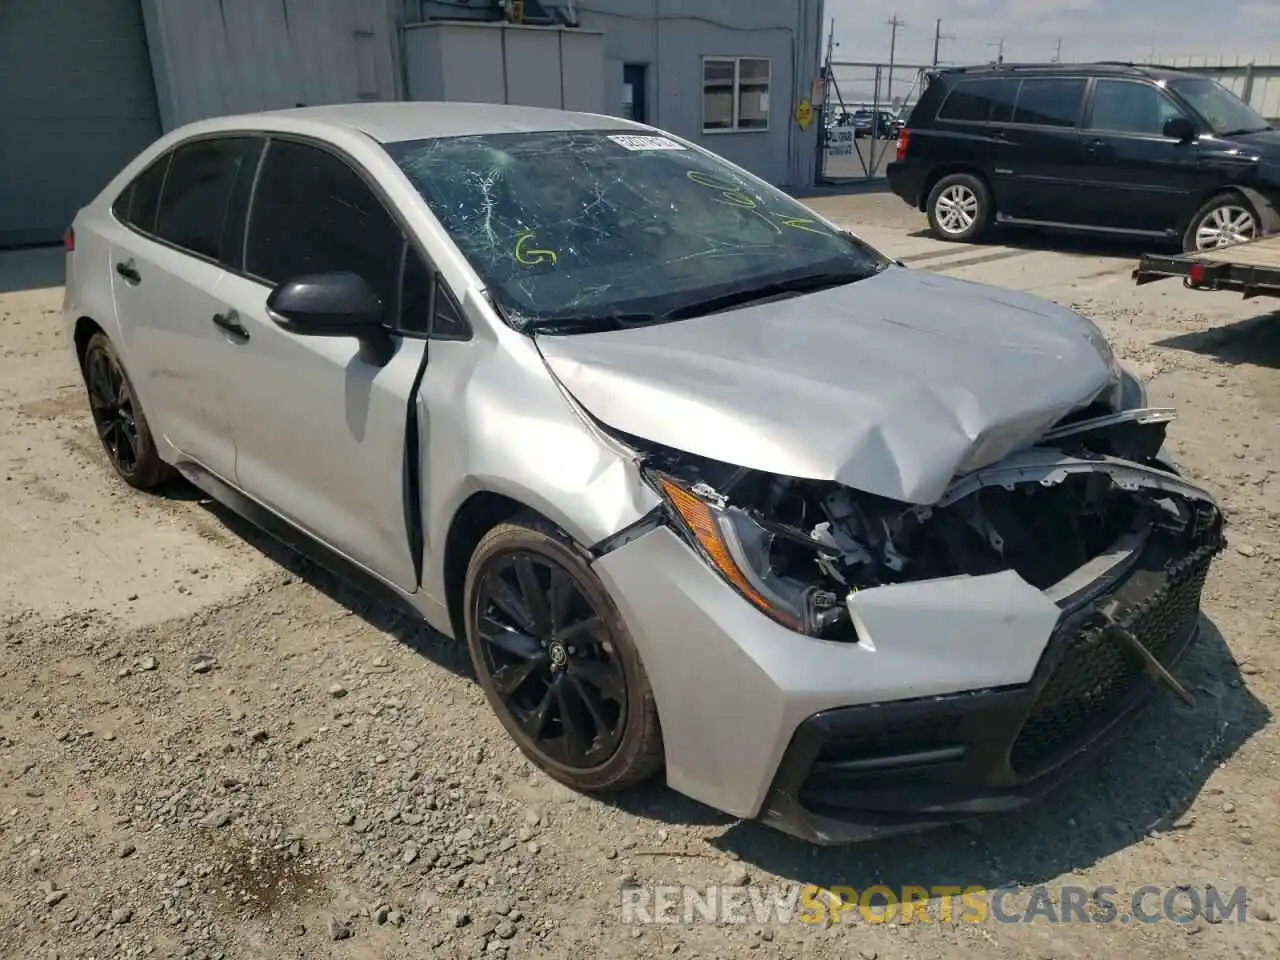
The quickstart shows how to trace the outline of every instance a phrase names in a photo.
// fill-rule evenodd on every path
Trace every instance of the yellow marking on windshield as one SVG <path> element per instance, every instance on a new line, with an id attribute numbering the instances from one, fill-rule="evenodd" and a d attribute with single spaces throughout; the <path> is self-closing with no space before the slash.
<path id="1" fill-rule="evenodd" d="M 787 217 L 781 214 L 775 214 L 775 216 L 782 217 L 781 221 L 782 225 L 794 229 L 817 234 L 824 235 L 829 232 L 821 228 L 817 221 L 810 218 L 801 218 Z"/>
<path id="2" fill-rule="evenodd" d="M 527 244 L 535 238 L 534 232 L 530 231 L 519 235 L 516 242 L 514 254 L 517 261 L 524 265 L 537 265 L 548 262 L 553 266 L 557 264 L 557 255 L 555 251 L 544 249 L 528 249 Z"/>
<path id="3" fill-rule="evenodd" d="M 727 178 L 697 170 L 689 170 L 686 177 L 693 182 L 713 190 L 719 191 L 721 195 L 714 201 L 723 204 L 752 212 L 777 232 L 782 233 L 781 227 L 822 235 L 828 234 L 815 219 L 791 216 L 787 214 L 772 212 L 766 214 L 754 197 L 750 196 L 739 184 Z"/>

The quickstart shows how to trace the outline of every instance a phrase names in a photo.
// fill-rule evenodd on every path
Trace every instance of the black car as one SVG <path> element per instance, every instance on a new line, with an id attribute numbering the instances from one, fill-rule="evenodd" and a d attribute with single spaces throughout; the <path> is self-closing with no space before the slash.
<path id="1" fill-rule="evenodd" d="M 1202 250 L 1247 240 L 1280 224 L 1280 133 L 1243 101 L 1211 79 L 1171 69 L 1121 64 L 995 65 L 949 69 L 934 73 L 899 136 L 896 160 L 888 165 L 887 175 L 894 193 L 927 214 L 933 234 L 947 240 L 973 241 L 996 222 L 1178 240 L 1186 250 Z"/>
<path id="2" fill-rule="evenodd" d="M 870 109 L 859 109 L 852 114 L 852 125 L 855 131 L 855 137 L 869 136 L 875 126 L 875 136 L 879 139 L 891 139 L 899 134 L 901 125 L 891 112 L 882 110 L 878 112 L 878 116 Z M 873 118 L 878 118 L 877 124 Z"/>

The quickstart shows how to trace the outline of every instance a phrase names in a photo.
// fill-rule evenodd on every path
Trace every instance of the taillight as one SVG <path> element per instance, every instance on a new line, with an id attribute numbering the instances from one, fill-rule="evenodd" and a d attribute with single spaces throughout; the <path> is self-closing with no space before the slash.
<path id="1" fill-rule="evenodd" d="M 63 238 L 63 243 L 64 247 L 67 252 L 74 252 L 75 248 L 75 237 L 74 228 L 69 226 L 64 233 Z"/>
<path id="2" fill-rule="evenodd" d="M 905 160 L 909 144 L 910 132 L 905 126 L 899 133 L 897 143 L 897 149 L 896 158 L 899 162 Z"/>

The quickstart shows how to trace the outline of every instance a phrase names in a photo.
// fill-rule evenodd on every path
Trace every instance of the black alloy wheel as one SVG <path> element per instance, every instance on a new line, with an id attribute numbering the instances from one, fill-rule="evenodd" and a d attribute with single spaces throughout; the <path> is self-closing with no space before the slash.
<path id="1" fill-rule="evenodd" d="M 490 530 L 481 540 L 469 562 L 464 591 L 466 637 L 476 677 L 500 721 L 528 758 L 555 778 L 578 790 L 596 791 L 619 789 L 649 778 L 662 767 L 663 749 L 656 708 L 646 672 L 623 620 L 591 567 L 591 558 L 564 533 L 535 514 L 525 514 Z"/>
<path id="2" fill-rule="evenodd" d="M 85 377 L 92 414 L 104 449 L 116 470 L 125 478 L 134 475 L 138 471 L 140 445 L 134 395 L 117 360 L 110 352 L 95 345 L 85 355 Z"/>
<path id="3" fill-rule="evenodd" d="M 628 702 L 625 671 L 604 631 L 604 621 L 567 572 L 546 557 L 524 551 L 513 551 L 494 558 L 485 567 L 477 596 L 478 622 L 486 670 L 504 705 L 525 733 L 546 756 L 573 768 L 592 768 L 608 760 L 618 748 L 626 722 Z"/>
<path id="4" fill-rule="evenodd" d="M 135 390 L 111 342 L 103 332 L 97 332 L 88 340 L 82 359 L 82 368 L 92 417 L 104 451 L 117 474 L 136 489 L 149 490 L 161 486 L 174 478 L 175 470 L 161 459 Z"/>

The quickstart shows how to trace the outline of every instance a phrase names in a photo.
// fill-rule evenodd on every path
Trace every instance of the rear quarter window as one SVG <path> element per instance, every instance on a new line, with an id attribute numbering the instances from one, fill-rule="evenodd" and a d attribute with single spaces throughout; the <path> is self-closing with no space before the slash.
<path id="1" fill-rule="evenodd" d="M 155 233 L 159 202 L 173 153 L 167 153 L 155 161 L 133 180 L 117 198 L 112 208 L 113 214 L 121 221 L 149 234 Z"/>

